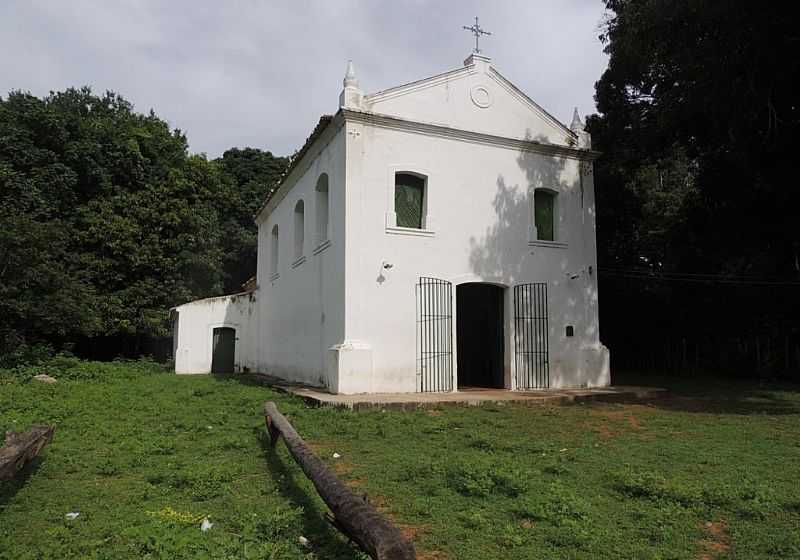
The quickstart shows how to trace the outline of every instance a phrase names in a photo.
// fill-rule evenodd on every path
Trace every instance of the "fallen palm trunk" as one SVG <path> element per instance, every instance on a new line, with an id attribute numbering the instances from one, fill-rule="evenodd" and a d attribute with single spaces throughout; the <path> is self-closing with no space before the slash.
<path id="1" fill-rule="evenodd" d="M 290 423 L 278 410 L 274 402 L 266 402 L 265 407 L 265 414 L 272 447 L 276 445 L 278 439 L 282 436 L 291 455 L 301 467 L 333 514 L 333 521 L 336 527 L 355 542 L 375 560 L 411 560 L 417 558 L 414 547 L 391 522 L 363 498 L 350 491 L 309 448 Z"/>
<path id="2" fill-rule="evenodd" d="M 11 480 L 19 470 L 23 468 L 25 464 L 34 458 L 52 439 L 55 426 L 36 425 L 26 432 L 19 433 L 6 431 L 4 447 L 0 448 L 0 480 Z"/>

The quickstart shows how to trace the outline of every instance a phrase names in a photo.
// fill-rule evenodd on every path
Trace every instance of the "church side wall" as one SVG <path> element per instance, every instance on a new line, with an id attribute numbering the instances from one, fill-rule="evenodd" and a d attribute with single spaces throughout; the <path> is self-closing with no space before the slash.
<path id="1" fill-rule="evenodd" d="M 371 369 L 363 368 L 350 384 L 342 382 L 346 392 L 412 392 L 416 390 L 417 301 L 415 288 L 421 275 L 453 282 L 453 313 L 456 309 L 456 285 L 469 282 L 489 282 L 505 287 L 505 333 L 506 387 L 514 388 L 514 330 L 513 286 L 520 283 L 548 283 L 550 387 L 608 385 L 608 351 L 600 344 L 599 335 L 593 183 L 589 172 L 582 177 L 578 160 L 348 122 L 347 131 L 354 131 L 348 152 L 348 208 L 353 209 L 348 224 L 347 285 L 348 304 L 345 339 L 357 341 L 370 357 Z M 405 232 L 389 229 L 394 192 L 394 172 L 407 171 L 427 176 L 427 231 Z M 532 189 L 543 187 L 558 192 L 557 243 L 530 243 Z M 574 327 L 574 336 L 566 337 L 566 326 Z M 455 320 L 453 316 L 453 346 L 456 350 Z"/>
<path id="2" fill-rule="evenodd" d="M 273 210 L 259 225 L 259 239 L 257 279 L 260 293 L 254 369 L 289 380 L 325 387 L 336 386 L 336 370 L 329 362 L 329 348 L 343 340 L 344 303 L 344 141 L 341 128 L 327 141 Z M 320 244 L 317 237 L 317 181 L 323 173 L 328 174 L 329 204 L 329 236 L 327 242 Z M 297 201 L 303 199 L 305 227 L 303 258 L 297 259 L 295 252 L 295 210 Z M 277 277 L 272 274 L 272 230 L 276 224 L 279 232 Z"/>

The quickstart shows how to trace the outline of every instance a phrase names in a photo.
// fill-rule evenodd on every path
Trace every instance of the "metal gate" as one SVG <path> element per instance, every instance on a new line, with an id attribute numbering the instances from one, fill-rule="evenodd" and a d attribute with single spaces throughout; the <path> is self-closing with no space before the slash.
<path id="1" fill-rule="evenodd" d="M 452 315 L 452 284 L 447 281 L 434 278 L 420 277 L 416 287 L 417 297 L 417 392 L 430 392 L 451 391 L 453 386 Z"/>
<path id="2" fill-rule="evenodd" d="M 518 389 L 537 389 L 548 388 L 550 383 L 549 376 L 547 283 L 532 283 L 514 286 L 515 328 L 515 347 L 516 385 Z"/>

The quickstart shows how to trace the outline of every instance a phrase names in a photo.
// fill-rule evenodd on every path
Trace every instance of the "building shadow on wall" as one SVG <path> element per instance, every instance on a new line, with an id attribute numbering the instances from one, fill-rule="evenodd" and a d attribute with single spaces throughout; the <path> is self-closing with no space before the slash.
<path id="1" fill-rule="evenodd" d="M 564 157 L 523 150 L 517 155 L 517 163 L 525 178 L 525 184 L 509 184 L 502 173 L 497 175 L 495 196 L 492 203 L 496 219 L 480 238 L 471 237 L 469 261 L 473 273 L 482 278 L 507 278 L 509 285 L 548 282 L 548 289 L 559 289 L 559 300 L 554 299 L 552 292 L 548 294 L 548 313 L 552 324 L 575 325 L 576 338 L 566 339 L 564 332 L 551 330 L 550 335 L 551 344 L 559 338 L 562 346 L 572 344 L 577 349 L 579 341 L 596 338 L 599 327 L 596 317 L 586 316 L 586 304 L 597 300 L 596 285 L 589 276 L 589 268 L 583 257 L 583 232 L 584 220 L 591 219 L 592 208 L 583 208 L 586 203 L 580 175 L 573 175 L 567 165 L 570 160 Z M 533 223 L 533 193 L 538 187 L 558 192 L 558 199 L 555 220 L 556 241 L 569 242 L 569 249 L 529 245 Z M 595 384 L 600 382 L 600 372 L 585 371 L 586 383 Z M 547 144 L 543 136 L 531 137 L 529 131 L 524 139 L 532 143 Z M 530 269 L 531 260 L 549 269 Z M 551 359 L 551 372 L 558 371 Z M 551 385 L 559 381 L 551 375 Z"/>
<path id="2" fill-rule="evenodd" d="M 508 184 L 503 174 L 498 174 L 496 181 L 496 192 L 492 203 L 497 219 L 484 233 L 480 238 L 470 237 L 470 253 L 469 260 L 472 271 L 477 275 L 484 278 L 506 277 L 515 282 L 528 282 L 537 280 L 522 277 L 521 271 L 533 248 L 528 248 L 529 228 L 532 224 L 532 202 L 533 190 L 537 188 L 547 188 L 563 193 L 568 186 L 563 179 L 566 160 L 527 151 L 520 151 L 516 161 L 526 177 L 526 184 Z M 547 140 L 542 136 L 533 139 L 527 131 L 525 141 L 543 143 Z M 558 229 L 563 227 L 563 218 L 559 216 Z"/>

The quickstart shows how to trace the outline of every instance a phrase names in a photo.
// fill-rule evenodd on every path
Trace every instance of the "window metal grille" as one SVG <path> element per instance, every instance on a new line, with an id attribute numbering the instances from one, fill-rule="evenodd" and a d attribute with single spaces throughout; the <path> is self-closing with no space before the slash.
<path id="1" fill-rule="evenodd" d="M 422 229 L 423 225 L 424 191 L 425 187 L 425 181 L 423 178 L 408 174 L 397 174 L 395 177 L 395 203 L 396 225 L 399 227 Z"/>
<path id="2" fill-rule="evenodd" d="M 555 194 L 544 190 L 536 190 L 534 193 L 534 216 L 538 240 L 555 241 Z"/>

